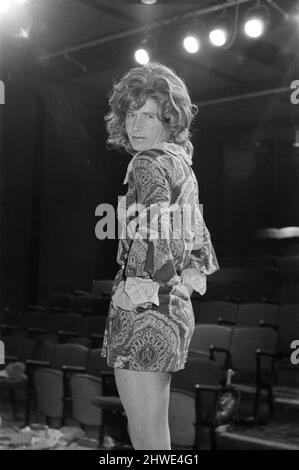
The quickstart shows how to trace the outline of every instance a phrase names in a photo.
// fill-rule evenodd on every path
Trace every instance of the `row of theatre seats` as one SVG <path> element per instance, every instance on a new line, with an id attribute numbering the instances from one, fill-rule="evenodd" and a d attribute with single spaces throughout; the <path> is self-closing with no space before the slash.
<path id="1" fill-rule="evenodd" d="M 5 341 L 7 362 L 21 361 L 26 364 L 26 376 L 17 381 L 0 379 L 0 390 L 9 389 L 13 407 L 18 388 L 26 391 L 25 423 L 29 424 L 32 396 L 36 397 L 37 410 L 48 419 L 57 418 L 64 424 L 69 416 L 83 425 L 100 426 L 100 444 L 106 432 L 122 443 L 129 442 L 126 427 L 125 413 L 117 393 L 112 370 L 100 356 L 100 349 L 111 292 L 107 287 L 104 292 L 96 291 L 96 283 L 90 293 L 78 291 L 73 294 L 54 293 L 46 307 L 33 307 L 21 312 L 7 309 L 1 315 L 1 338 Z M 259 405 L 265 391 L 269 410 L 269 417 L 273 416 L 274 403 L 273 390 L 282 358 L 290 356 L 290 344 L 299 329 L 299 304 L 272 304 L 264 297 L 261 302 L 240 303 L 240 298 L 211 300 L 193 295 L 192 300 L 196 324 L 185 369 L 173 375 L 169 414 L 173 446 L 195 448 L 199 446 L 200 427 L 205 426 L 209 427 L 212 447 L 216 446 L 217 409 L 227 370 L 234 369 L 233 384 L 241 390 L 251 388 L 255 398 L 253 412 L 255 419 L 259 419 Z M 234 285 L 220 281 L 219 285 Z M 117 422 L 113 421 L 117 415 Z"/>
<path id="2" fill-rule="evenodd" d="M 235 303 L 266 303 L 282 305 L 299 303 L 299 258 L 290 257 L 293 264 L 289 261 L 289 266 L 279 268 L 270 266 L 263 268 L 252 267 L 250 268 L 223 268 L 207 277 L 207 292 L 202 296 L 193 291 L 192 299 L 198 299 L 202 301 L 223 300 L 229 301 Z M 35 309 L 44 310 L 49 313 L 61 312 L 67 312 L 80 313 L 85 315 L 100 314 L 106 314 L 109 306 L 113 283 L 113 280 L 101 280 L 99 281 L 94 281 L 90 292 L 78 290 L 72 293 L 58 292 L 53 293 L 49 296 L 47 304 L 43 307 L 39 306 L 28 306 L 31 310 Z"/>
<path id="3" fill-rule="evenodd" d="M 83 426 L 99 426 L 99 444 L 101 445 L 106 433 L 122 444 L 129 443 L 126 426 L 125 412 L 119 398 L 112 369 L 107 366 L 106 360 L 100 357 L 100 348 L 91 349 L 83 345 L 70 342 L 61 344 L 42 339 L 36 340 L 14 336 L 6 338 L 6 363 L 21 361 L 26 365 L 25 374 L 17 378 L 0 378 L 0 392 L 9 391 L 14 413 L 16 413 L 16 401 L 18 392 L 23 391 L 26 396 L 26 404 L 24 416 L 24 424 L 29 425 L 31 421 L 33 403 L 38 412 L 45 417 L 47 424 L 51 424 L 52 420 L 58 420 L 63 427 L 71 418 Z M 233 384 L 240 389 L 251 387 L 255 397 L 253 414 L 257 421 L 259 417 L 259 406 L 262 395 L 266 391 L 269 410 L 269 416 L 273 417 L 273 381 L 275 369 L 277 334 L 273 329 L 264 328 L 231 328 L 218 325 L 197 325 L 192 340 L 191 346 L 184 369 L 172 375 L 169 415 L 173 449 L 177 447 L 199 448 L 202 428 L 208 426 L 212 448 L 216 448 L 216 428 L 220 423 L 218 413 L 220 396 L 223 391 L 228 369 L 234 368 Z"/>
<path id="4" fill-rule="evenodd" d="M 284 253 L 278 254 L 274 252 L 263 251 L 259 254 L 256 254 L 252 256 L 247 256 L 243 254 L 237 255 L 233 257 L 221 257 L 219 261 L 221 268 L 234 268 L 238 267 L 254 269 L 267 268 L 275 268 L 280 271 L 291 269 L 298 269 L 299 263 L 299 257 L 297 253 L 299 252 L 299 238 L 297 245 L 294 251 L 290 253 Z"/>
<path id="5" fill-rule="evenodd" d="M 215 272 L 207 278 L 207 293 L 201 298 L 204 300 L 230 300 L 236 302 L 267 302 L 280 304 L 299 303 L 299 257 L 297 257 L 293 265 L 282 267 L 278 267 L 270 266 L 266 267 L 238 268 L 225 268 Z"/>
<path id="6" fill-rule="evenodd" d="M 299 303 L 299 257 L 286 257 L 280 259 L 280 266 L 270 265 L 264 267 L 230 268 L 222 268 L 211 275 L 207 277 L 207 290 L 205 295 L 201 296 L 194 292 L 192 297 L 202 300 L 225 300 L 237 303 L 251 302 L 263 302 L 284 305 L 282 304 Z M 87 314 L 100 313 L 107 310 L 112 291 L 113 280 L 98 280 L 93 282 L 90 292 L 78 290 L 71 293 L 59 292 L 52 293 L 49 297 L 47 304 L 42 308 L 50 313 L 69 311 Z"/>
<path id="7" fill-rule="evenodd" d="M 262 303 L 247 303 L 241 304 L 225 301 L 202 301 L 192 297 L 192 303 L 196 324 L 207 324 L 220 326 L 241 327 L 249 327 L 272 328 L 278 335 L 278 351 L 281 357 L 290 354 L 290 344 L 296 339 L 296 334 L 299 330 L 299 304 L 281 305 Z M 1 335 L 7 337 L 13 336 L 26 337 L 32 339 L 41 338 L 55 340 L 60 343 L 76 338 L 76 342 L 91 347 L 99 347 L 103 338 L 108 307 L 105 309 L 101 309 L 100 314 L 87 315 L 83 313 L 77 313 L 69 312 L 50 314 L 44 311 L 23 311 L 5 310 L 2 314 L 2 320 L 0 326 Z"/>
<path id="8" fill-rule="evenodd" d="M 226 301 L 207 301 L 203 302 L 198 299 L 192 299 L 193 310 L 195 317 L 195 322 L 201 324 L 216 324 L 224 326 L 251 327 L 271 328 L 278 333 L 278 349 L 280 356 L 289 355 L 291 342 L 296 339 L 296 332 L 299 332 L 299 304 L 279 305 L 263 303 L 248 303 L 238 304 Z"/>
<path id="9" fill-rule="evenodd" d="M 195 316 L 196 324 L 190 347 L 190 356 L 199 352 L 215 362 L 224 370 L 230 368 L 234 369 L 257 370 L 258 362 L 262 357 L 257 355 L 257 350 L 271 352 L 274 366 L 275 359 L 282 360 L 290 356 L 290 346 L 299 325 L 298 305 L 280 306 L 265 304 L 243 304 L 239 305 L 231 302 L 220 301 L 202 302 L 192 299 Z M 7 356 L 14 356 L 23 361 L 32 357 L 35 343 L 37 338 L 55 343 L 68 342 L 80 344 L 89 348 L 97 348 L 101 346 L 106 320 L 105 315 L 92 315 L 88 316 L 70 313 L 47 314 L 43 312 L 24 312 L 23 325 L 2 325 L 2 337 L 5 343 Z M 36 319 L 40 322 L 39 326 L 29 326 L 32 319 Z M 269 404 L 272 408 L 271 392 L 269 392 Z M 244 366 L 238 362 L 242 357 L 245 362 Z M 271 371 L 271 384 L 274 376 Z"/>
<path id="10" fill-rule="evenodd" d="M 99 347 L 103 337 L 106 321 L 106 315 L 95 315 L 87 316 L 77 313 L 67 312 L 69 313 L 58 313 L 51 315 L 42 311 L 4 311 L 3 320 L 0 326 L 1 335 L 9 338 L 20 337 L 32 339 L 41 338 L 50 340 L 55 342 L 65 342 L 71 339 L 76 339 L 76 342 L 91 347 Z"/>
<path id="11" fill-rule="evenodd" d="M 56 342 L 64 342 L 72 340 L 88 347 L 99 347 L 103 338 L 104 330 L 112 292 L 113 280 L 101 280 L 99 281 L 94 281 L 90 292 L 78 290 L 71 294 L 70 293 L 56 292 L 50 295 L 46 305 L 29 305 L 23 309 L 16 309 L 7 307 L 2 310 L 0 318 L 0 332 L 3 337 L 9 337 L 12 342 L 12 336 L 27 338 L 32 339 L 41 338 Z"/>
<path id="12" fill-rule="evenodd" d="M 236 303 L 259 303 L 261 302 L 281 305 L 295 303 L 299 303 L 299 257 L 289 257 L 288 266 L 278 268 L 270 266 L 263 268 L 254 267 L 248 268 L 223 268 L 207 277 L 207 290 L 204 296 L 201 296 L 194 291 L 191 298 L 203 301 L 212 300 L 224 300 Z M 46 306 L 29 306 L 28 310 L 43 310 L 49 313 L 62 312 L 68 312 L 79 313 L 87 315 L 98 314 L 106 314 L 110 301 L 112 290 L 113 280 L 101 280 L 94 281 L 90 292 L 78 290 L 72 293 L 58 292 L 52 293 L 49 297 Z"/>

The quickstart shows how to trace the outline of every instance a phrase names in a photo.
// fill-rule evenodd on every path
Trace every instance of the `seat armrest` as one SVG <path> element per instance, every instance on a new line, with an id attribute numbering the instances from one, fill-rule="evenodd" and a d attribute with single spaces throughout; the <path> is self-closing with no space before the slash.
<path id="1" fill-rule="evenodd" d="M 9 324 L 1 324 L 0 327 L 0 329 L 2 333 L 3 334 L 6 330 L 11 331 L 19 331 L 21 329 L 19 325 Z"/>
<path id="2" fill-rule="evenodd" d="M 27 368 L 45 367 L 50 367 L 51 364 L 50 361 L 46 361 L 34 360 L 30 359 L 25 361 L 26 368 L 29 367 Z"/>
<path id="3" fill-rule="evenodd" d="M 71 372 L 86 373 L 86 368 L 82 366 L 62 365 L 62 371 Z"/>
<path id="4" fill-rule="evenodd" d="M 215 345 L 210 345 L 210 356 L 211 360 L 215 360 L 215 354 L 213 353 L 217 352 L 225 354 L 225 369 L 227 369 L 232 368 L 232 364 L 230 351 L 228 349 L 214 346 Z"/>
<path id="5" fill-rule="evenodd" d="M 229 320 L 225 319 L 224 319 L 221 317 L 219 317 L 218 320 L 218 324 L 220 325 L 224 325 L 235 326 L 237 322 Z"/>
<path id="6" fill-rule="evenodd" d="M 100 334 L 92 334 L 90 337 L 92 341 L 92 347 L 95 348 L 99 347 L 99 340 L 102 344 L 103 343 L 104 337 L 104 335 Z"/>
<path id="7" fill-rule="evenodd" d="M 276 359 L 276 354 L 275 352 L 266 350 L 258 349 L 256 351 L 256 383 L 259 385 L 263 384 L 262 383 L 262 374 L 266 373 L 262 370 L 262 357 L 267 357 L 272 359 L 271 362 L 270 367 L 266 372 L 270 374 L 269 375 L 269 381 L 268 385 L 271 385 L 273 377 L 275 361 Z"/>
<path id="8" fill-rule="evenodd" d="M 76 290 L 75 289 L 74 294 L 78 296 L 81 295 L 91 295 L 91 293 L 87 291 L 81 290 Z"/>
<path id="9" fill-rule="evenodd" d="M 262 320 L 260 322 L 260 327 L 266 327 L 274 329 L 276 331 L 278 331 L 278 325 L 273 323 L 268 323 Z"/>
<path id="10" fill-rule="evenodd" d="M 63 342 L 65 338 L 66 339 L 79 337 L 79 333 L 78 332 L 63 330 L 59 330 L 58 333 L 59 338 L 59 342 Z"/>
<path id="11" fill-rule="evenodd" d="M 35 327 L 29 327 L 27 330 L 30 338 L 34 338 L 35 335 L 41 334 L 45 334 L 49 331 L 45 328 Z"/>
<path id="12" fill-rule="evenodd" d="M 26 308 L 26 310 L 30 310 L 41 311 L 46 312 L 47 310 L 47 308 L 43 306 L 30 304 Z"/>
<path id="13" fill-rule="evenodd" d="M 19 361 L 19 357 L 15 356 L 7 356 L 6 354 L 5 359 L 5 363 L 19 362 L 17 361 Z"/>

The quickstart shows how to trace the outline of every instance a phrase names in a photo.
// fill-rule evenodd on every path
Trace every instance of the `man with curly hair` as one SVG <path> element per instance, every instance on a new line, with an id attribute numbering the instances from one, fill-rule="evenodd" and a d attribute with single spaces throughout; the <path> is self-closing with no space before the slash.
<path id="1" fill-rule="evenodd" d="M 114 86 L 109 99 L 110 111 L 106 117 L 109 146 L 118 149 L 124 149 L 134 156 L 129 164 L 125 181 L 129 186 L 125 197 L 127 210 L 126 225 L 130 229 L 125 237 L 119 240 L 117 262 L 121 267 L 115 278 L 101 355 L 114 370 L 117 388 L 128 418 L 128 428 L 134 449 L 171 449 L 168 414 L 171 374 L 184 368 L 194 327 L 194 316 L 190 297 L 194 289 L 202 295 L 206 292 L 206 276 L 216 271 L 219 267 L 208 230 L 204 222 L 199 206 L 197 180 L 191 166 L 193 149 L 190 139 L 190 124 L 198 109 L 192 103 L 185 83 L 173 70 L 159 63 L 150 63 L 144 66 L 131 69 Z M 174 222 L 174 212 L 185 215 L 180 231 Z M 133 209 L 137 204 L 142 207 L 138 220 Z"/>

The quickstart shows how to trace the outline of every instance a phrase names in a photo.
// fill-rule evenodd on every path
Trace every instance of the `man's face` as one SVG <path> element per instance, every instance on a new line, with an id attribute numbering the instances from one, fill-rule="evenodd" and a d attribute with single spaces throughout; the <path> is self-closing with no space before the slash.
<path id="1" fill-rule="evenodd" d="M 170 130 L 165 127 L 158 117 L 158 103 L 153 98 L 148 98 L 145 103 L 140 109 L 136 110 L 132 108 L 128 110 L 126 114 L 125 125 L 126 131 L 132 148 L 138 152 L 141 151 L 148 150 L 154 146 L 168 140 L 170 135 Z"/>

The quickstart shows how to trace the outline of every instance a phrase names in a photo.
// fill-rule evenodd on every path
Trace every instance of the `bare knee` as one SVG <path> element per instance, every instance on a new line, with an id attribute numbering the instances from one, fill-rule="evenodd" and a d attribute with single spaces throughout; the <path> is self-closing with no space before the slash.
<path id="1" fill-rule="evenodd" d="M 153 430 L 151 429 L 143 429 L 143 433 L 132 433 L 131 440 L 133 446 L 135 450 L 167 450 L 171 449 L 170 436 L 168 430 L 164 429 L 159 431 L 158 429 Z"/>
<path id="2" fill-rule="evenodd" d="M 161 414 L 157 414 L 154 420 L 152 415 L 150 418 L 145 416 L 144 420 L 136 419 L 133 418 L 129 427 L 130 431 L 130 436 L 134 449 L 155 450 L 164 449 L 170 449 L 170 435 L 169 430 L 168 419 Z"/>

